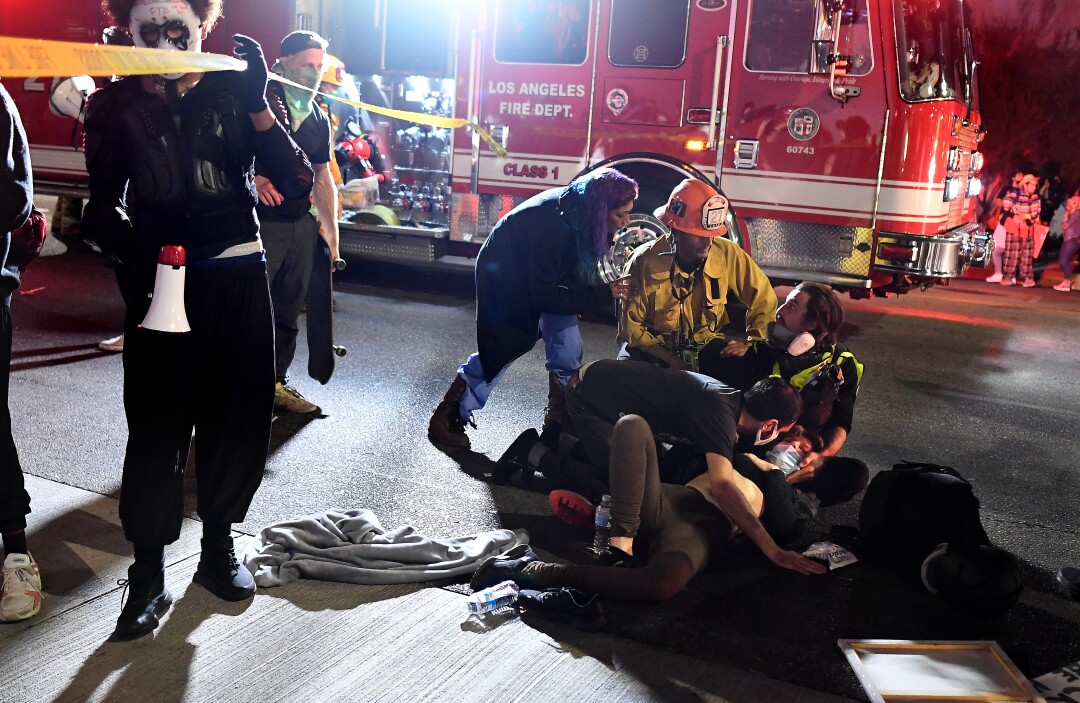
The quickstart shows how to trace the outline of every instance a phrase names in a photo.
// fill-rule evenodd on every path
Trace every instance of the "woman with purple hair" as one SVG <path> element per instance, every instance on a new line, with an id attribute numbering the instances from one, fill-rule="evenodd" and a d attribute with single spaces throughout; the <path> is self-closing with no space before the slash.
<path id="1" fill-rule="evenodd" d="M 606 285 L 600 281 L 597 262 L 610 245 L 612 235 L 627 224 L 638 191 L 636 182 L 614 169 L 602 168 L 579 177 L 566 186 L 539 193 L 513 209 L 498 222 L 479 251 L 476 264 L 477 324 L 478 350 L 461 366 L 451 386 L 429 422 L 429 438 L 433 443 L 452 448 L 469 448 L 470 442 L 464 430 L 475 410 L 481 409 L 506 368 L 544 338 L 549 376 L 549 405 L 544 424 L 549 424 L 569 377 L 582 363 L 582 342 L 577 322 L 578 315 L 589 308 L 607 305 L 615 298 L 625 300 L 631 291 L 626 278 Z"/>

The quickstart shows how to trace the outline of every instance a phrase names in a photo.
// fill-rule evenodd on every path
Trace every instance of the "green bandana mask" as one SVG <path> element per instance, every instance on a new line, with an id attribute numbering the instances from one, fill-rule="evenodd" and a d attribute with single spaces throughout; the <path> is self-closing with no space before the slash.
<path id="1" fill-rule="evenodd" d="M 313 107 L 312 101 L 315 91 L 321 80 L 321 74 L 314 70 L 304 69 L 300 70 L 290 70 L 286 69 L 282 71 L 283 77 L 306 87 L 306 91 L 286 84 L 284 90 L 289 111 L 292 118 L 297 124 L 301 124 L 312 111 Z"/>

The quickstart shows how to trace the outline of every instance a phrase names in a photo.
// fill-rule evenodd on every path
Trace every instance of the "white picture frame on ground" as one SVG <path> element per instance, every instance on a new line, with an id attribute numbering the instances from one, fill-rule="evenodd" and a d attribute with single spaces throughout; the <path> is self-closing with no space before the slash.
<path id="1" fill-rule="evenodd" d="M 1032 684 L 1017 668 L 995 641 L 932 641 L 839 639 L 838 644 L 873 703 L 886 703 L 903 700 L 968 701 L 1007 701 L 1045 703 Z"/>

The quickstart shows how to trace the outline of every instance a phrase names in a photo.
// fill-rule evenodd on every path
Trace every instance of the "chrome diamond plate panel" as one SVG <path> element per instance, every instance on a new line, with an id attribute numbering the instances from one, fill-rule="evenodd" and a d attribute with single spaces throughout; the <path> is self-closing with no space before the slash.
<path id="1" fill-rule="evenodd" d="M 431 263 L 444 253 L 445 240 L 411 236 L 398 236 L 372 232 L 358 231 L 342 232 L 340 247 L 344 255 L 351 255 L 383 261 L 398 261 L 416 263 Z"/>
<path id="2" fill-rule="evenodd" d="M 451 199 L 450 226 L 450 240 L 479 243 L 484 241 L 499 219 L 527 198 L 506 195 L 488 194 L 454 193 Z"/>
<path id="3" fill-rule="evenodd" d="M 862 277 L 869 276 L 873 241 L 873 230 L 869 228 L 844 227 L 798 222 L 752 218 L 747 221 L 750 237 L 752 258 L 763 268 L 771 267 L 811 272 L 835 273 Z"/>

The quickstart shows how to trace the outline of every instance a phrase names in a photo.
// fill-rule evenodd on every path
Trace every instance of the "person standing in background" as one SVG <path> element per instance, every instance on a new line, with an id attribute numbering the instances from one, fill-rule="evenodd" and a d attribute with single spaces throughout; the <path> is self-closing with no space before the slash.
<path id="1" fill-rule="evenodd" d="M 280 59 L 273 67 L 273 71 L 305 88 L 273 83 L 267 89 L 267 100 L 274 115 L 309 159 L 315 175 L 311 198 L 286 198 L 264 174 L 271 165 L 256 161 L 256 185 L 259 195 L 258 216 L 262 226 L 261 235 L 266 249 L 267 269 L 274 311 L 276 380 L 274 405 L 276 409 L 303 414 L 317 412 L 319 408 L 288 384 L 288 370 L 294 358 L 299 330 L 298 320 L 306 299 L 315 247 L 321 235 L 330 250 L 331 263 L 339 259 L 339 237 L 337 188 L 331 171 L 332 151 L 330 121 L 325 112 L 314 103 L 315 92 L 322 80 L 327 62 L 327 41 L 313 32 L 297 31 L 285 36 L 280 45 Z"/>
<path id="2" fill-rule="evenodd" d="M 1006 240 L 1001 285 L 1008 286 L 1015 285 L 1013 277 L 1019 274 L 1023 288 L 1035 287 L 1033 265 L 1034 235 L 1034 226 L 1038 222 L 1041 209 L 1041 202 L 1036 192 L 1039 178 L 1030 173 L 1025 175 L 1021 181 L 1019 189 L 1010 191 L 1003 200 L 1003 212 L 1009 216 L 1005 222 Z"/>
<path id="3" fill-rule="evenodd" d="M 996 283 L 1002 281 L 1003 259 L 1006 235 L 1004 224 L 1007 218 L 1006 213 L 1002 209 L 1004 201 L 1009 194 L 1018 190 L 1025 173 L 1021 170 L 1017 170 L 1008 184 L 1003 187 L 994 201 L 990 213 L 989 222 L 994 224 L 994 246 L 991 256 L 994 273 L 985 279 L 987 283 Z"/>
<path id="4" fill-rule="evenodd" d="M 1059 263 L 1063 272 L 1063 281 L 1053 288 L 1064 293 L 1073 289 L 1074 285 L 1072 279 L 1074 268 L 1072 264 L 1072 260 L 1080 249 L 1080 196 L 1074 195 L 1067 200 L 1065 217 L 1062 226 L 1063 240 L 1059 258 Z"/>
<path id="5" fill-rule="evenodd" d="M 0 621 L 8 622 L 26 619 L 38 614 L 41 604 L 41 581 L 39 568 L 29 552 L 25 535 L 26 515 L 30 513 L 30 498 L 26 490 L 21 466 L 11 430 L 11 421 L 8 398 L 12 342 L 11 295 L 20 286 L 20 271 L 11 260 L 11 232 L 24 224 L 31 213 L 33 189 L 29 151 L 25 132 L 17 109 L 6 89 L 0 84 L 0 208 L 0 232 L 4 238 L 2 266 L 0 270 L 0 391 L 3 403 L 0 418 L 0 528 L 5 556 L 2 569 L 3 583 L 0 595 Z"/>

